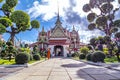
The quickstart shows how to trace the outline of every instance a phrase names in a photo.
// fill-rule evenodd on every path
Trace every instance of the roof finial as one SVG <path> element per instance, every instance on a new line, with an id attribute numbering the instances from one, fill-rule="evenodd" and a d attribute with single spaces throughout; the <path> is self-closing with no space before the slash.
<path id="1" fill-rule="evenodd" d="M 42 28 L 42 32 L 44 32 L 44 25 Z"/>
<path id="2" fill-rule="evenodd" d="M 58 9 L 57 20 L 55 24 L 60 25 L 62 24 L 60 20 L 59 11 L 59 4 L 58 0 L 57 1 L 57 5 Z"/>
<path id="3" fill-rule="evenodd" d="M 57 16 L 59 20 L 59 4 L 58 0 L 57 0 L 58 12 L 58 16 Z"/>
<path id="4" fill-rule="evenodd" d="M 74 24 L 73 26 L 73 30 L 75 30 Z"/>

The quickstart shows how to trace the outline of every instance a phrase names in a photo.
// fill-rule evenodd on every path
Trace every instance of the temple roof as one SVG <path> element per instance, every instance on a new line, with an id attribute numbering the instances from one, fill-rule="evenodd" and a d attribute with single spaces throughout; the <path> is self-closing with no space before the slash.
<path id="1" fill-rule="evenodd" d="M 63 29 L 64 28 L 59 27 L 55 27 L 57 28 L 54 28 L 53 33 L 51 33 L 51 37 L 54 38 L 63 38 L 67 37 Z"/>
<path id="2" fill-rule="evenodd" d="M 57 19 L 55 25 L 55 27 L 54 27 L 50 37 L 55 38 L 63 38 L 67 37 L 65 33 L 64 29 L 61 24 L 62 24 L 61 20 L 60 22 L 59 11 L 58 12 Z"/>

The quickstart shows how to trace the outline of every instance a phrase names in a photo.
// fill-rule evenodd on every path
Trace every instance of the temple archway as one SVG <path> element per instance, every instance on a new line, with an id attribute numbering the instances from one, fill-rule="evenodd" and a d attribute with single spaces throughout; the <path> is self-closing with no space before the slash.
<path id="1" fill-rule="evenodd" d="M 55 56 L 64 56 L 64 53 L 63 46 L 59 45 L 55 45 L 57 46 L 54 46 L 54 50 Z"/>

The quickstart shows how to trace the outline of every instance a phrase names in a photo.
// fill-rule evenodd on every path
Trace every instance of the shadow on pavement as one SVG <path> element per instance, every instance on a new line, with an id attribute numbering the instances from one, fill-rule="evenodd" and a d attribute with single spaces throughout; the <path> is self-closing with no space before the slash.
<path id="1" fill-rule="evenodd" d="M 83 63 L 76 64 L 74 63 L 70 64 L 68 64 L 60 65 L 63 67 L 72 68 L 76 67 L 74 68 L 78 67 L 82 67 L 87 65 Z"/>
<path id="2" fill-rule="evenodd" d="M 118 71 L 111 70 L 106 68 L 97 68 L 93 67 L 93 69 L 91 66 L 90 68 L 86 68 L 80 69 L 77 71 L 77 75 L 81 78 L 87 80 L 120 80 L 120 75 L 119 77 L 120 72 Z"/>

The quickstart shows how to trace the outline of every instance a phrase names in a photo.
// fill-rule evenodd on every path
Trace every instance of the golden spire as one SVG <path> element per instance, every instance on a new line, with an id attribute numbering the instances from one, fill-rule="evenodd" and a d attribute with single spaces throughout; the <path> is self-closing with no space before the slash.
<path id="1" fill-rule="evenodd" d="M 46 32 L 44 30 L 44 25 L 42 28 L 42 32 Z"/>

